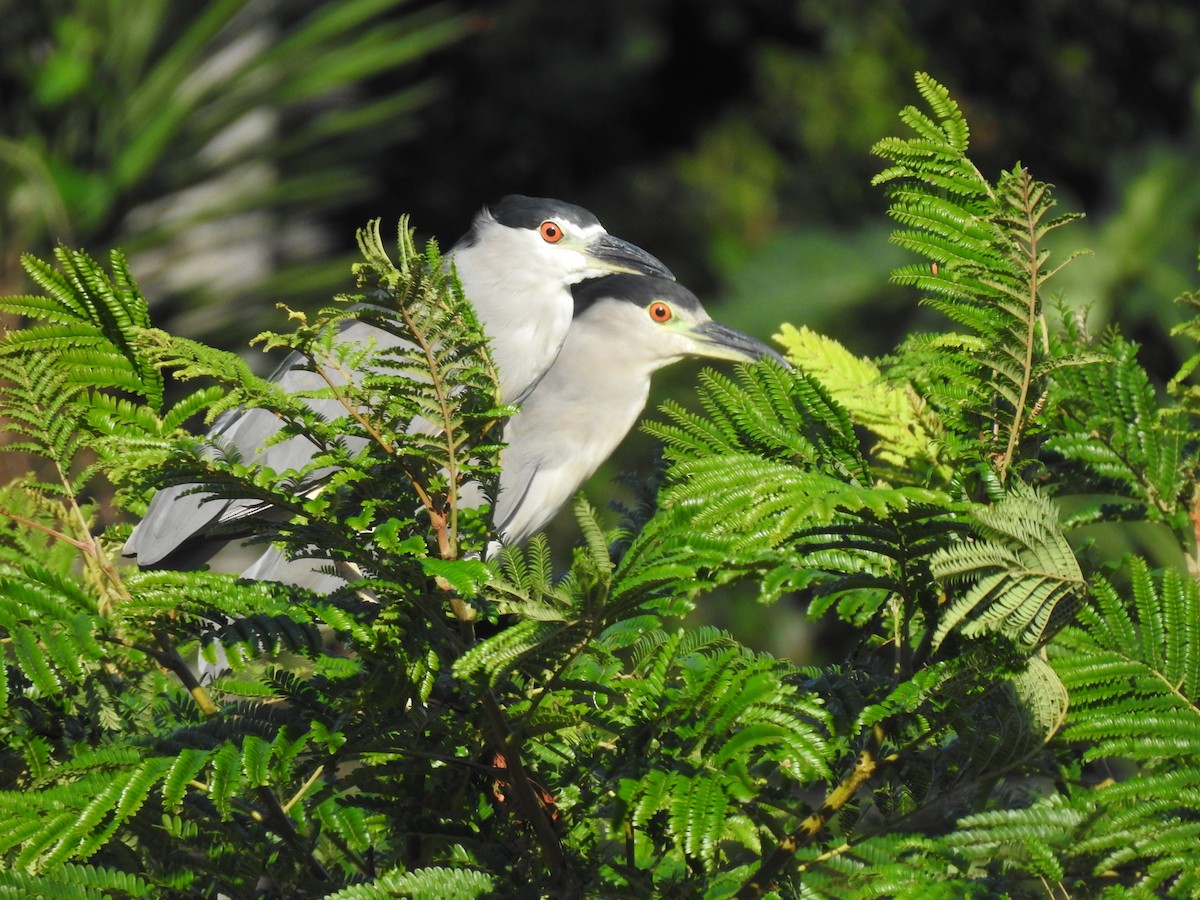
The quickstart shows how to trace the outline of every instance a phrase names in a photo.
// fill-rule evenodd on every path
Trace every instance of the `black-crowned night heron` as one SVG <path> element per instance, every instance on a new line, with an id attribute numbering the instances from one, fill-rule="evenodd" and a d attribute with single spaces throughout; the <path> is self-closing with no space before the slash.
<path id="1" fill-rule="evenodd" d="M 712 320 L 692 291 L 671 280 L 645 276 L 615 275 L 578 284 L 574 289 L 575 316 L 558 357 L 504 427 L 505 448 L 500 457 L 501 472 L 493 519 L 496 532 L 509 544 L 521 543 L 543 528 L 619 445 L 644 410 L 654 372 L 688 356 L 751 362 L 770 357 L 787 367 L 781 356 L 760 341 Z M 271 547 L 244 573 L 246 577 L 301 585 L 319 592 L 330 592 L 346 582 L 329 571 L 330 561 L 290 559 L 277 547 Z M 477 495 L 463 502 L 482 502 Z"/>
<path id="2" fill-rule="evenodd" d="M 520 403 L 554 361 L 567 334 L 575 307 L 570 288 L 579 282 L 616 272 L 673 277 L 662 263 L 638 247 L 609 235 L 594 214 L 578 206 L 555 200 L 511 195 L 477 215 L 470 230 L 447 254 L 488 335 L 504 402 Z M 123 549 L 141 565 L 196 565 L 216 548 L 195 552 L 192 543 L 212 528 L 263 511 L 252 501 L 217 500 L 187 484 L 160 489 Z M 280 419 L 263 409 L 229 411 L 215 422 L 207 437 L 216 445 L 279 472 L 299 469 L 313 458 L 316 447 L 301 435 L 263 446 L 281 427 Z M 320 375 L 299 367 L 304 359 L 294 353 L 272 377 L 287 391 L 309 391 L 325 386 Z M 338 341 L 365 343 L 371 339 L 380 350 L 396 345 L 397 338 L 366 323 L 349 320 L 339 334 Z M 338 400 L 307 400 L 316 411 L 332 419 L 345 413 Z"/>
<path id="3" fill-rule="evenodd" d="M 494 526 L 506 543 L 521 543 L 543 528 L 618 446 L 644 410 L 654 372 L 688 356 L 751 362 L 768 356 L 787 366 L 778 353 L 756 339 L 712 320 L 692 292 L 676 282 L 660 278 L 614 275 L 575 286 L 575 316 L 559 356 L 505 426 L 498 496 L 495 503 Z"/>

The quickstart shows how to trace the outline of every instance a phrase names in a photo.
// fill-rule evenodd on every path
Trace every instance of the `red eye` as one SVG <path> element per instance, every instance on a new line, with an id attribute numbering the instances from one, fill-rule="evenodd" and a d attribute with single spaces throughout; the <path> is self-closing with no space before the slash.
<path id="1" fill-rule="evenodd" d="M 657 302 L 650 305 L 648 309 L 649 314 L 653 321 L 660 323 L 664 323 L 670 320 L 673 314 L 671 308 L 665 303 Z"/>
<path id="2" fill-rule="evenodd" d="M 540 225 L 540 233 L 544 240 L 549 243 L 557 243 L 563 238 L 563 232 L 561 228 L 557 223 L 547 220 Z"/>

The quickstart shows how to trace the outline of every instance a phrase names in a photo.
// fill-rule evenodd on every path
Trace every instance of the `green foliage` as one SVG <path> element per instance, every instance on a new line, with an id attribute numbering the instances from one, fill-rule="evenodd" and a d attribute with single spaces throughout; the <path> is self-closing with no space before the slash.
<path id="1" fill-rule="evenodd" d="M 1082 367 L 1061 373 L 1058 387 L 1075 399 L 1071 404 L 1056 404 L 1057 413 L 1065 419 L 1059 432 L 1048 439 L 1044 446 L 1069 477 L 1072 491 L 1099 495 L 1103 500 L 1084 505 L 1074 514 L 1077 522 L 1125 517 L 1164 522 L 1182 536 L 1190 529 L 1189 514 L 1190 492 L 1194 483 L 1194 448 L 1190 447 L 1189 431 L 1195 411 L 1183 406 L 1161 406 L 1152 382 L 1137 358 L 1137 345 L 1114 333 L 1106 336 L 1101 345 L 1107 365 Z M 1081 344 L 1081 335 L 1068 330 L 1068 339 Z M 1189 365 L 1180 376 L 1187 376 Z"/>
<path id="2" fill-rule="evenodd" d="M 870 359 L 856 357 L 835 341 L 803 327 L 784 324 L 776 337 L 792 359 L 803 360 L 803 368 L 828 389 L 832 398 L 853 413 L 854 424 L 869 431 L 878 442 L 870 449 L 877 460 L 894 466 L 893 479 L 903 479 L 922 462 L 936 466 L 939 449 L 940 422 L 925 413 L 922 399 L 906 384 L 885 379 L 879 365 Z M 947 469 L 937 472 L 937 481 L 947 481 L 951 474 Z"/>
<path id="3" fill-rule="evenodd" d="M 494 885 L 493 880 L 485 873 L 471 869 L 430 867 L 412 872 L 393 871 L 384 874 L 367 884 L 353 886 L 328 895 L 331 900 L 386 900 L 397 897 L 436 897 L 448 900 L 469 900 L 490 895 Z"/>
<path id="4" fill-rule="evenodd" d="M 1195 581 L 1172 569 L 1155 578 L 1144 561 L 1135 557 L 1128 562 L 1128 588 L 1119 592 L 1109 580 L 1097 580 L 1094 604 L 1081 612 L 1079 625 L 1056 644 L 1055 664 L 1072 692 L 1073 712 L 1065 737 L 1090 743 L 1085 760 L 1109 757 L 1129 759 L 1150 768 L 1167 764 L 1173 767 L 1197 756 L 1200 717 L 1194 701 L 1200 689 L 1200 592 Z"/>
<path id="5" fill-rule="evenodd" d="M 0 891 L 65 896 L 483 897 L 488 896 L 857 897 L 1200 896 L 1200 592 L 1193 574 L 1087 544 L 1079 525 L 1151 522 L 1195 566 L 1196 406 L 1189 362 L 1164 395 L 1155 390 L 1132 344 L 1113 332 L 1095 341 L 1072 316 L 1052 331 L 1041 298 L 1053 268 L 1039 242 L 1052 227 L 1050 190 L 1017 167 L 992 184 L 969 162 L 966 121 L 939 84 L 917 78 L 930 112 L 902 112 L 914 136 L 882 142 L 898 245 L 934 261 L 897 271 L 960 331 L 907 339 L 888 359 L 858 359 L 829 339 L 784 325 L 781 337 L 796 370 L 768 363 L 700 375 L 699 413 L 671 403 L 648 429 L 666 448 L 654 514 L 611 534 L 584 500 L 575 505 L 584 540 L 561 568 L 544 537 L 490 555 L 489 510 L 463 498 L 495 491 L 503 416 L 485 335 L 434 243 L 418 249 L 405 220 L 390 251 L 375 222 L 360 232 L 359 292 L 261 341 L 300 356 L 312 386 L 290 395 L 229 354 L 155 330 L 118 254 L 106 270 L 83 254 L 60 249 L 56 266 L 25 260 L 40 293 L 3 301 L 30 323 L 0 341 L 6 423 L 39 468 L 0 491 L 0 812 Z M 128 525 L 101 525 L 109 499 L 137 515 L 153 489 L 181 483 L 274 508 L 216 532 L 315 560 L 346 582 L 327 595 L 210 571 L 139 570 L 116 559 Z M 746 647 L 729 631 L 684 623 L 716 586 L 737 584 L 772 602 L 804 602 L 813 618 L 853 628 L 852 644 L 804 667 Z M 267 410 L 281 425 L 276 441 L 301 434 L 318 449 L 311 464 L 278 473 L 186 430 L 237 408 Z M 395 348 L 335 339 L 364 321 L 397 339 Z M 186 660 L 221 654 L 230 670 L 201 685 Z"/>
<path id="6" fill-rule="evenodd" d="M 1105 578 L 1094 582 L 1094 602 L 1080 612 L 1078 624 L 1067 628 L 1048 647 L 1052 663 L 1070 697 L 1071 706 L 1056 754 L 1066 779 L 1061 791 L 1040 795 L 1028 791 L 1028 800 L 1012 807 L 978 812 L 959 818 L 953 831 L 935 838 L 884 836 L 872 853 L 868 844 L 856 849 L 857 865 L 844 862 L 818 877 L 830 882 L 829 897 L 870 896 L 891 878 L 898 884 L 956 884 L 952 896 L 1036 895 L 1045 883 L 1057 885 L 1072 895 L 1115 897 L 1163 896 L 1194 897 L 1200 892 L 1200 857 L 1196 852 L 1200 795 L 1196 791 L 1200 737 L 1197 733 L 1198 664 L 1196 651 L 1200 614 L 1200 595 L 1195 580 L 1173 569 L 1153 574 L 1143 559 L 1129 559 L 1120 590 Z M 885 857 L 877 869 L 861 862 L 875 855 Z"/>
<path id="7" fill-rule="evenodd" d="M 1073 612 L 1073 602 L 1080 600 L 1087 587 L 1075 556 L 1057 523 L 1057 510 L 1053 504 L 1016 480 L 1011 491 L 993 505 L 972 510 L 975 538 L 939 549 L 930 560 L 931 573 L 945 584 L 968 576 L 970 584 L 944 611 L 933 640 L 939 644 L 952 630 L 968 636 L 995 631 L 1032 648 L 1048 639 Z"/>
<path id="8" fill-rule="evenodd" d="M 1031 428 L 1047 374 L 1074 360 L 1052 357 L 1041 301 L 1046 284 L 1070 259 L 1050 267 L 1045 236 L 1078 216 L 1049 217 L 1054 204 L 1048 185 L 1037 182 L 1019 165 L 991 185 L 967 157 L 968 127 L 947 89 L 921 74 L 916 82 L 933 118 L 911 106 L 900 115 L 916 137 L 884 139 L 873 150 L 894 163 L 874 178 L 875 184 L 889 184 L 890 214 L 903 227 L 892 235 L 895 243 L 925 257 L 929 263 L 903 266 L 893 276 L 897 283 L 914 286 L 926 293 L 925 302 L 967 329 L 967 334 L 911 338 L 901 367 L 942 419 L 948 435 L 975 442 L 975 451 L 995 458 L 995 468 L 1003 478 Z"/>
<path id="9" fill-rule="evenodd" d="M 19 285 L 18 254 L 29 251 L 48 252 L 56 239 L 96 249 L 121 241 L 138 260 L 137 268 L 147 283 L 170 284 L 178 300 L 205 305 L 207 334 L 248 336 L 263 318 L 244 307 L 246 298 L 265 296 L 317 303 L 341 282 L 346 264 L 293 250 L 297 233 L 310 233 L 323 214 L 338 213 L 378 191 L 380 163 L 411 135 L 414 116 L 437 96 L 437 84 L 414 67 L 465 34 L 465 18 L 435 5 L 417 11 L 399 0 L 342 0 L 336 3 L 296 2 L 283 12 L 243 0 L 184 6 L 163 0 L 83 0 L 6 11 L 7 26 L 0 38 L 0 75 L 9 98 L 0 114 L 0 292 L 9 293 Z M 252 240 L 268 266 L 227 265 L 228 255 Z"/>

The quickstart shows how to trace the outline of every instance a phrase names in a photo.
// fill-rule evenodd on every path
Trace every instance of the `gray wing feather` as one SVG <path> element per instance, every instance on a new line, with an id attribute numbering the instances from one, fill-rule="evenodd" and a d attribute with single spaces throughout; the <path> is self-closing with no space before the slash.
<path id="1" fill-rule="evenodd" d="M 193 485 L 183 484 L 162 489 L 153 497 L 145 515 L 132 532 L 123 550 L 125 555 L 135 557 L 139 566 L 155 565 L 178 550 L 188 541 L 219 522 L 228 522 L 259 510 L 261 505 L 250 501 L 216 500 Z M 246 461 L 253 459 L 278 472 L 300 469 L 314 457 L 318 448 L 301 435 L 264 447 L 265 443 L 281 430 L 282 422 L 266 409 L 230 410 L 218 418 L 207 435 L 211 443 L 225 452 L 233 452 Z M 293 352 L 270 377 L 289 393 L 318 390 L 327 383 L 320 375 L 304 369 L 305 357 Z M 365 343 L 372 340 L 380 349 L 401 346 L 400 339 L 370 324 L 357 320 L 346 320 L 339 330 L 338 343 Z M 307 404 L 322 416 L 333 418 L 342 415 L 345 408 L 335 399 L 308 399 Z M 350 449 L 355 451 L 363 441 L 351 440 Z M 335 383 L 345 383 L 345 379 L 334 377 Z"/>
<path id="2" fill-rule="evenodd" d="M 542 468 L 541 459 L 530 453 L 518 453 L 506 448 L 501 457 L 501 475 L 493 512 L 494 528 L 507 544 L 520 544 L 545 522 L 531 522 L 532 505 L 526 502 L 534 488 Z"/>
<path id="3" fill-rule="evenodd" d="M 253 564 L 242 573 L 242 577 L 254 580 L 271 581 L 294 586 L 307 588 L 322 594 L 329 594 L 346 584 L 345 580 L 339 576 L 323 570 L 330 567 L 329 561 L 303 558 L 289 559 L 281 549 L 275 546 L 269 546 Z"/>

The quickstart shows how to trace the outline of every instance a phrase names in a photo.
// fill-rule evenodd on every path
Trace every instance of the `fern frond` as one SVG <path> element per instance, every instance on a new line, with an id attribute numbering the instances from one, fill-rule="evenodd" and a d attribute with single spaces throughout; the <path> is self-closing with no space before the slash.
<path id="1" fill-rule="evenodd" d="M 1200 667 L 1196 650 L 1200 645 L 1200 591 L 1195 582 L 1170 569 L 1156 579 L 1143 559 L 1134 556 L 1129 563 L 1132 604 L 1108 580 L 1098 579 L 1093 588 L 1093 602 L 1079 612 L 1080 627 L 1071 629 L 1054 646 L 1053 663 L 1071 693 L 1073 712 L 1066 732 L 1070 738 L 1089 742 L 1086 758 L 1117 756 L 1149 762 L 1195 755 L 1200 739 L 1200 719 L 1195 702 L 1200 695 Z"/>
<path id="2" fill-rule="evenodd" d="M 960 820 L 953 832 L 942 839 L 941 843 L 947 851 L 987 865 L 995 861 L 1001 871 L 1029 872 L 1058 883 L 1065 877 L 1062 859 L 1068 855 L 1077 830 L 1087 819 L 1087 812 L 1074 807 L 1063 797 L 1052 796 L 1044 801 L 1024 809 L 979 813 Z"/>
<path id="3" fill-rule="evenodd" d="M 152 758 L 126 768 L 84 775 L 70 790 L 56 789 L 44 790 L 29 798 L 0 791 L 0 809 L 6 810 L 11 821 L 32 823 L 27 805 L 29 799 L 35 801 L 39 809 L 38 827 L 0 835 L 0 847 L 21 847 L 13 859 L 14 868 L 31 872 L 50 871 L 71 860 L 86 860 L 140 810 L 148 798 L 154 784 L 169 769 L 169 760 Z"/>
<path id="4" fill-rule="evenodd" d="M 80 685 L 95 676 L 106 654 L 95 638 L 104 629 L 96 609 L 96 600 L 77 583 L 32 562 L 19 569 L 0 574 L 0 637 L 9 644 L 15 673 L 10 674 L 5 666 L 0 666 L 0 711 L 6 711 L 13 674 L 19 674 L 34 694 L 45 698 L 61 694 L 66 685 Z"/>
<path id="5" fill-rule="evenodd" d="M 987 197 L 991 193 L 988 183 L 969 162 L 965 155 L 969 145 L 969 130 L 964 116 L 947 89 L 925 73 L 916 73 L 916 87 L 936 118 L 936 122 L 911 105 L 900 111 L 900 119 L 918 136 L 913 139 L 886 138 L 876 145 L 875 154 L 892 158 L 896 165 L 874 177 L 873 183 L 880 184 L 902 178 L 936 177 L 942 182 L 938 186 L 967 197 Z"/>
<path id="6" fill-rule="evenodd" d="M 1076 853 L 1096 860 L 1096 871 L 1126 870 L 1141 876 L 1137 881 L 1144 889 L 1155 890 L 1165 885 L 1174 887 L 1168 895 L 1192 896 L 1200 868 L 1194 852 L 1195 842 L 1200 833 L 1195 818 L 1200 801 L 1195 779 L 1198 771 L 1194 764 L 1167 772 L 1143 774 L 1131 780 L 1107 785 L 1096 792 L 1093 799 L 1095 810 L 1086 828 L 1077 838 Z M 1177 889 L 1190 883 L 1191 888 Z"/>
<path id="7" fill-rule="evenodd" d="M 652 617 L 640 615 L 637 643 L 629 647 L 631 637 L 615 626 L 573 660 L 556 683 L 547 683 L 540 711 L 522 722 L 522 734 L 556 735 L 578 743 L 574 753 L 607 755 L 612 751 L 594 743 L 599 735 L 618 731 L 644 736 L 617 747 L 617 758 L 578 787 L 563 786 L 565 791 L 612 798 L 611 828 L 638 844 L 655 834 L 678 860 L 692 858 L 699 871 L 714 873 L 732 857 L 760 851 L 762 813 L 755 803 L 761 792 L 785 789 L 780 784 L 811 781 L 827 772 L 825 740 L 826 715 L 820 704 L 787 679 L 791 667 L 739 647 L 725 634 L 713 628 L 665 631 L 652 627 Z M 661 748 L 658 766 L 641 752 L 640 743 L 651 736 Z M 748 759 L 755 759 L 756 777 L 746 769 Z"/>
<path id="8" fill-rule="evenodd" d="M 1056 505 L 1014 478 L 1007 495 L 993 506 L 978 508 L 973 514 L 979 539 L 963 541 L 937 551 L 929 561 L 932 575 L 946 583 L 966 582 L 965 589 L 958 591 L 942 614 L 934 637 L 938 645 L 953 631 L 959 630 L 968 637 L 995 631 L 1030 647 L 1043 643 L 1067 622 L 1085 595 L 1086 584 L 1074 554 L 1060 528 Z"/>
<path id="9" fill-rule="evenodd" d="M 0 309 L 35 318 L 52 324 L 8 335 L 4 344 L 13 351 L 66 353 L 68 359 L 96 368 L 94 375 L 85 382 L 89 387 L 130 391 L 141 395 L 153 408 L 162 404 L 164 385 L 162 374 L 137 346 L 138 331 L 149 327 L 148 306 L 133 281 L 124 257 L 115 250 L 110 255 L 111 278 L 85 253 L 60 247 L 55 250 L 58 269 L 27 254 L 21 261 L 29 277 L 47 293 L 41 298 L 26 297 L 0 301 Z"/>
<path id="10" fill-rule="evenodd" d="M 1049 217 L 1054 204 L 1048 186 L 1035 180 L 1020 166 L 1002 174 L 994 189 L 967 158 L 968 132 L 962 114 L 944 87 L 923 74 L 917 76 L 918 89 L 933 111 L 937 122 L 910 107 L 900 117 L 918 136 L 908 139 L 891 138 L 877 143 L 874 152 L 893 161 L 873 182 L 889 185 L 890 215 L 901 224 L 892 241 L 929 259 L 929 269 L 908 265 L 892 275 L 897 283 L 915 285 L 925 292 L 925 301 L 968 330 L 973 345 L 968 352 L 949 343 L 924 343 L 925 355 L 910 358 L 891 375 L 912 381 L 945 423 L 963 438 L 989 434 L 990 449 L 986 454 L 1002 478 L 1017 459 L 1027 433 L 1035 428 L 1033 411 L 1040 407 L 1047 374 L 1061 364 L 1049 360 L 1051 345 L 1040 305 L 1046 283 L 1065 263 L 1049 268 L 1049 257 L 1041 242 L 1049 232 L 1077 217 Z"/>
<path id="11" fill-rule="evenodd" d="M 533 620 L 525 620 L 478 644 L 462 655 L 455 663 L 454 672 L 457 677 L 472 682 L 485 675 L 494 686 L 513 669 L 519 666 L 538 675 L 558 667 L 584 645 L 595 625 L 587 622 L 540 622 Z"/>
<path id="12" fill-rule="evenodd" d="M 397 897 L 435 897 L 446 900 L 470 900 L 493 895 L 495 888 L 495 879 L 485 872 L 459 867 L 430 867 L 409 871 L 398 869 L 384 873 L 369 883 L 351 886 L 327 895 L 325 900 L 390 900 Z"/>
<path id="13" fill-rule="evenodd" d="M 774 365 L 739 366 L 736 381 L 713 371 L 701 372 L 698 399 L 708 416 L 696 416 L 669 402 L 662 409 L 675 424 L 644 423 L 645 431 L 665 442 L 667 459 L 681 462 L 723 453 L 752 453 L 765 459 L 808 460 L 833 475 L 858 480 L 865 479 L 867 466 L 861 455 L 849 415 L 817 380 L 802 373 L 789 373 Z"/>
<path id="14" fill-rule="evenodd" d="M 59 362 L 50 354 L 5 352 L 0 348 L 0 404 L 4 405 L 6 415 L 3 430 L 17 438 L 7 441 L 5 449 L 35 454 L 65 470 L 70 470 L 85 442 L 78 429 L 86 413 L 81 389 L 70 385 Z"/>
<path id="15" fill-rule="evenodd" d="M 600 524 L 595 511 L 584 495 L 580 494 L 575 501 L 573 509 L 585 540 L 585 547 L 589 564 L 588 568 L 602 580 L 608 580 L 613 570 L 613 564 L 610 556 L 608 536 L 604 532 Z"/>
<path id="16" fill-rule="evenodd" d="M 110 868 L 71 864 L 62 864 L 50 872 L 29 873 L 18 871 L 0 871 L 0 895 L 44 898 L 48 900 L 110 900 L 115 897 L 125 898 L 154 897 L 159 895 L 159 887 L 138 875 Z"/>
<path id="17" fill-rule="evenodd" d="M 1044 445 L 1078 490 L 1117 495 L 1136 503 L 1153 519 L 1167 522 L 1180 533 L 1191 528 L 1184 515 L 1192 454 L 1188 447 L 1189 436 L 1176 411 L 1161 407 L 1146 371 L 1137 358 L 1138 346 L 1113 333 L 1099 347 L 1106 363 L 1074 367 L 1057 372 L 1055 393 L 1061 427 Z"/>
<path id="18" fill-rule="evenodd" d="M 969 159 L 966 119 L 944 86 L 918 75 L 924 107 L 901 113 L 911 137 L 880 142 L 897 244 L 924 259 L 894 272 L 958 332 L 910 338 L 883 364 L 806 331 L 784 327 L 782 339 L 801 372 L 768 363 L 701 375 L 697 413 L 670 403 L 649 431 L 668 445 L 657 512 L 627 532 L 606 533 L 585 499 L 575 504 L 585 542 L 566 560 L 542 538 L 491 557 L 487 508 L 465 508 L 461 488 L 494 497 L 502 403 L 484 334 L 435 243 L 419 249 L 405 219 L 391 248 L 374 221 L 359 233 L 358 292 L 259 341 L 290 353 L 285 384 L 260 380 L 240 358 L 155 331 L 119 257 L 106 271 L 79 253 L 27 264 L 42 295 L 10 299 L 5 309 L 34 321 L 0 343 L 0 401 L 15 447 L 37 451 L 52 464 L 0 494 L 0 892 L 77 896 L 441 896 L 758 896 L 765 890 L 816 897 L 1023 896 L 1027 893 L 1200 896 L 1200 718 L 1200 587 L 1184 570 L 1155 572 L 1142 559 L 1108 567 L 1100 549 L 1071 547 L 1051 497 L 1091 490 L 1089 515 L 1167 521 L 1186 548 L 1194 538 L 1194 396 L 1178 393 L 1200 363 L 1180 369 L 1176 407 L 1160 403 L 1130 343 L 1050 333 L 1040 307 L 1060 268 L 1044 242 L 1073 216 L 1055 217 L 1050 189 L 1018 166 L 989 184 Z M 99 473 L 118 483 L 123 504 L 136 511 L 155 487 L 181 484 L 226 504 L 203 537 L 244 542 L 341 580 L 329 594 L 204 571 L 124 570 L 107 562 L 129 526 L 93 535 L 104 510 L 83 503 Z M 767 602 L 789 593 L 813 615 L 835 611 L 848 639 L 819 648 L 841 661 L 802 669 L 686 617 L 709 590 L 734 583 Z M 202 416 L 220 432 L 241 411 L 263 426 L 253 441 L 191 439 L 182 431 Z M 167 407 L 160 373 L 206 384 Z M 199 682 L 187 662 L 219 656 L 231 670 Z"/>
<path id="19" fill-rule="evenodd" d="M 943 483 L 949 480 L 949 469 L 938 462 L 939 450 L 937 439 L 940 431 L 934 416 L 925 415 L 919 398 L 907 385 L 890 383 L 872 360 L 854 356 L 838 343 L 805 327 L 797 328 L 785 323 L 776 338 L 785 347 L 791 362 L 811 373 L 828 389 L 833 400 L 846 409 L 854 423 L 871 431 L 879 441 L 872 451 L 886 464 L 898 470 L 910 469 L 919 465 L 937 465 L 937 481 Z"/>

